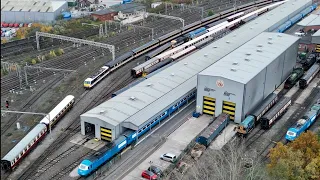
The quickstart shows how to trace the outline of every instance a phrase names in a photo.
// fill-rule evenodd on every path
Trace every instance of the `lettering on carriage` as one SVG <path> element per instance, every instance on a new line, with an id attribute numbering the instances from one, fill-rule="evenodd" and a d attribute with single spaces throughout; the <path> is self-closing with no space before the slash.
<path id="1" fill-rule="evenodd" d="M 227 96 L 230 100 L 230 97 L 231 95 L 236 96 L 234 93 L 231 93 L 227 91 L 225 91 L 224 94 L 224 96 Z"/>
<path id="2" fill-rule="evenodd" d="M 212 91 L 213 92 L 217 90 L 211 88 L 205 87 L 204 90 L 205 91 L 209 92 Z"/>

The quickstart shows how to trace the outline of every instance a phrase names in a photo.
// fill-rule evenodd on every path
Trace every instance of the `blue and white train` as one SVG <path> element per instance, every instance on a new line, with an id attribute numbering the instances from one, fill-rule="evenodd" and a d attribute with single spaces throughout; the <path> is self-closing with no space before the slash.
<path id="1" fill-rule="evenodd" d="M 41 120 L 39 124 L 34 127 L 22 140 L 1 159 L 1 168 L 6 171 L 10 171 L 14 169 L 19 163 L 45 136 L 50 127 L 48 126 L 52 126 L 51 127 L 59 121 L 72 107 L 75 101 L 74 100 L 74 96 L 70 95 L 68 95 L 51 111 L 50 111 L 48 115 Z"/>
<path id="2" fill-rule="evenodd" d="M 311 109 L 300 119 L 295 123 L 295 125 L 288 130 L 285 137 L 287 141 L 292 141 L 296 139 L 298 137 L 312 125 L 316 120 L 320 113 L 320 104 L 319 99 L 317 103 L 313 105 Z"/>
<path id="3" fill-rule="evenodd" d="M 100 151 L 96 154 L 82 161 L 78 168 L 78 174 L 81 176 L 87 176 L 94 171 L 103 164 L 107 162 L 118 153 L 130 145 L 140 137 L 161 121 L 167 118 L 168 116 L 176 111 L 182 106 L 195 97 L 196 93 L 196 89 L 194 89 L 180 99 L 173 105 L 169 108 L 165 110 L 157 117 L 152 120 L 148 121 L 150 122 L 143 127 L 142 127 L 137 131 L 128 130 L 122 135 L 114 141 L 111 147 L 104 149 Z"/>
<path id="4" fill-rule="evenodd" d="M 277 32 L 282 33 L 286 31 L 288 29 L 293 25 L 299 21 L 311 12 L 317 8 L 318 3 L 315 3 L 311 6 L 310 6 L 293 17 L 280 26 L 276 29 Z"/>

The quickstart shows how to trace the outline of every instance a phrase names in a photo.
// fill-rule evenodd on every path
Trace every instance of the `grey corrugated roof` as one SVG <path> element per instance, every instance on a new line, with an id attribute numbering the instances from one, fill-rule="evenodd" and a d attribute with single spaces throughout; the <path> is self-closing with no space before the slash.
<path id="1" fill-rule="evenodd" d="M 5 160 L 11 161 L 15 159 L 19 153 L 23 151 L 23 149 L 27 147 L 27 146 L 31 141 L 32 140 L 47 126 L 44 124 L 38 124 L 21 140 L 20 141 L 14 148 L 5 155 L 2 159 Z"/>
<path id="2" fill-rule="evenodd" d="M 116 12 L 112 9 L 108 8 L 106 9 L 105 9 L 93 12 L 92 14 L 101 15 L 110 14 L 108 13 Z"/>
<path id="3" fill-rule="evenodd" d="M 145 6 L 141 4 L 137 3 L 128 3 L 126 4 L 119 4 L 111 6 L 109 7 L 112 9 L 117 12 L 121 11 L 123 13 L 131 13 L 135 11 L 139 11 L 145 9 Z"/>
<path id="4" fill-rule="evenodd" d="M 320 30 L 319 30 L 312 35 L 314 37 L 318 36 L 316 37 L 320 36 Z"/>
<path id="5" fill-rule="evenodd" d="M 155 116 L 163 109 L 176 101 L 183 94 L 185 94 L 195 88 L 197 83 L 196 75 L 200 72 L 225 56 L 259 34 L 265 31 L 271 31 L 274 29 L 268 29 L 275 24 L 288 18 L 288 16 L 302 7 L 311 4 L 311 1 L 297 0 L 294 4 L 290 3 L 286 3 L 279 8 L 275 9 L 268 13 L 259 17 L 255 20 L 246 24 L 242 27 L 227 35 L 223 38 L 214 42 L 164 70 L 144 81 L 134 87 L 107 101 L 95 108 L 81 115 L 91 117 L 93 113 L 100 117 L 101 120 L 112 123 L 116 122 L 120 123 L 124 121 L 123 126 L 128 127 L 132 129 L 136 129 L 140 126 L 144 125 L 146 121 Z M 99 109 L 103 109 L 103 107 L 109 107 L 115 110 L 108 110 L 104 115 L 99 115 Z M 138 99 L 134 101 L 129 99 L 132 95 Z M 147 87 L 148 84 L 153 84 L 153 87 Z M 170 75 L 174 72 L 174 76 Z M 227 40 L 231 43 L 226 43 Z"/>
<path id="6" fill-rule="evenodd" d="M 315 14 L 311 14 L 305 18 L 298 23 L 298 25 L 303 26 L 313 26 L 320 25 L 320 15 Z"/>
<path id="7" fill-rule="evenodd" d="M 25 0 L 1 0 L 1 11 L 10 11 L 14 12 L 18 11 L 25 12 L 31 10 L 31 12 L 53 12 L 55 11 L 62 6 L 68 2 L 64 1 L 60 1 L 40 0 L 33 1 L 35 0 L 29 0 L 31 1 Z"/>
<path id="8" fill-rule="evenodd" d="M 285 34 L 264 32 L 254 38 L 253 39 L 234 51 L 200 73 L 202 75 L 216 76 L 221 77 L 245 84 L 255 77 L 257 75 L 293 44 L 299 40 L 299 37 L 289 35 Z"/>

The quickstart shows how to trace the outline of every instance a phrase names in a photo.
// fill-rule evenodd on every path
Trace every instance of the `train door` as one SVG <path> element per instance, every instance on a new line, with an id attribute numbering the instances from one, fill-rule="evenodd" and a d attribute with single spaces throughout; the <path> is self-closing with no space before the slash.
<path id="1" fill-rule="evenodd" d="M 100 127 L 101 139 L 107 141 L 111 142 L 112 140 L 112 133 L 111 129 L 106 128 L 102 127 Z"/>
<path id="2" fill-rule="evenodd" d="M 215 98 L 211 98 L 211 97 L 204 96 L 203 99 L 203 114 L 206 114 L 214 116 L 215 114 L 215 100 L 216 102 Z"/>
<path id="3" fill-rule="evenodd" d="M 223 109 L 222 107 L 223 111 L 222 112 L 230 115 L 230 119 L 233 120 L 235 119 L 235 112 L 236 104 L 228 101 L 223 101 Z"/>
<path id="4" fill-rule="evenodd" d="M 85 133 L 86 135 L 91 134 L 95 135 L 95 125 L 87 122 L 85 122 Z"/>

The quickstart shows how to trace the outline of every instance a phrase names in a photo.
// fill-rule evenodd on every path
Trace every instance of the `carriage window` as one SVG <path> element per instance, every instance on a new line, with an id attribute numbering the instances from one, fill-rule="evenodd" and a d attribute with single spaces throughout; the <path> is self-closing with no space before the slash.
<path id="1" fill-rule="evenodd" d="M 11 166 L 15 165 L 14 164 L 14 161 L 11 161 Z"/>
<path id="2" fill-rule="evenodd" d="M 164 113 L 161 115 L 164 116 L 166 114 Z"/>
<path id="3" fill-rule="evenodd" d="M 142 130 L 139 130 L 138 133 L 141 133 Z"/>
<path id="4" fill-rule="evenodd" d="M 145 128 L 147 127 L 143 127 L 143 130 L 147 129 Z"/>
<path id="5" fill-rule="evenodd" d="M 151 126 L 149 125 L 151 124 L 147 124 L 147 127 Z"/>

